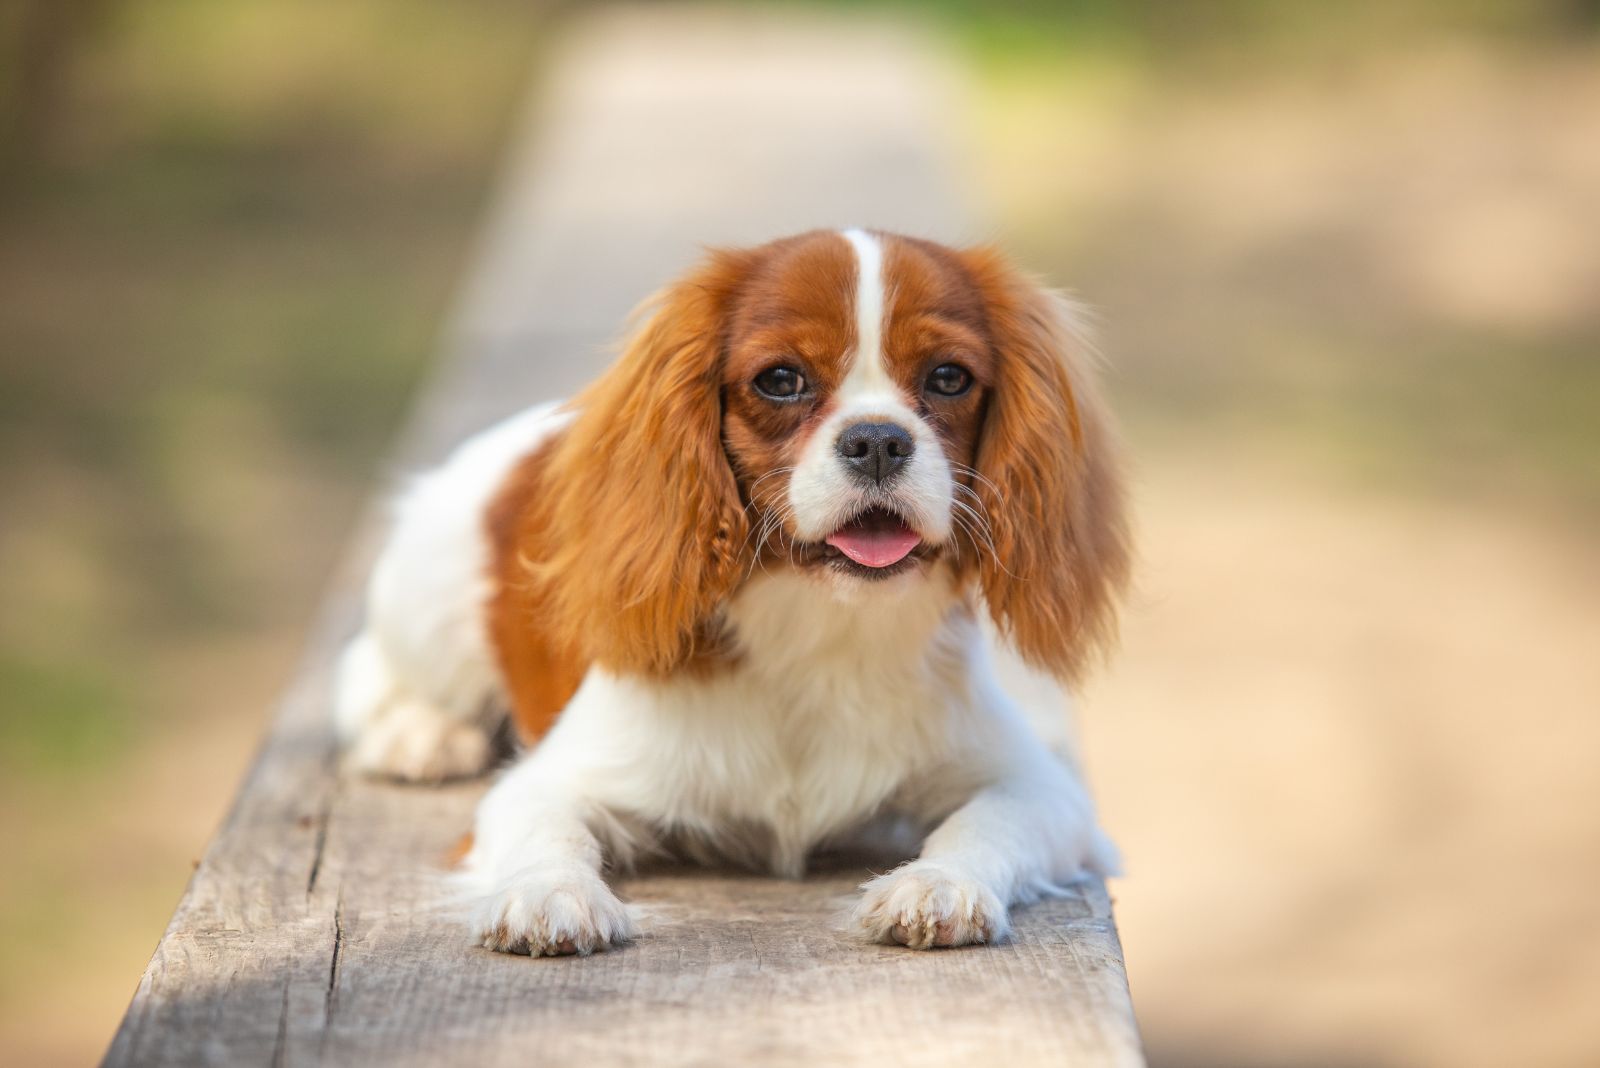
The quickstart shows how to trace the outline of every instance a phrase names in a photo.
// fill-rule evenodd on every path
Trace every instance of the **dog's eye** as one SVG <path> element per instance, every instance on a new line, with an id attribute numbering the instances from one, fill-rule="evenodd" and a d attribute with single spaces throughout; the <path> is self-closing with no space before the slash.
<path id="1" fill-rule="evenodd" d="M 930 392 L 949 397 L 961 395 L 969 389 L 973 381 L 972 374 L 958 364 L 951 363 L 941 365 L 928 374 L 925 387 Z"/>
<path id="2" fill-rule="evenodd" d="M 793 400 L 805 392 L 806 382 L 804 375 L 797 369 L 787 366 L 777 366 L 764 371 L 757 376 L 754 381 L 755 388 L 763 395 L 774 400 Z"/>

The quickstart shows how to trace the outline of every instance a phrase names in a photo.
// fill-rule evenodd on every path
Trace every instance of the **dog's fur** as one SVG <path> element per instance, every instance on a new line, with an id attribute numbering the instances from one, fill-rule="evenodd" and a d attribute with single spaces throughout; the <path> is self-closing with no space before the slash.
<path id="1" fill-rule="evenodd" d="M 633 923 L 602 877 L 603 866 L 665 842 L 696 855 L 731 856 L 797 876 L 811 851 L 894 817 L 927 835 L 919 858 L 866 884 L 854 916 L 869 937 L 920 947 L 994 941 L 1006 935 L 1009 907 L 1116 862 L 1076 773 L 1043 742 L 1037 721 L 1066 714 L 1065 706 L 1020 709 L 996 684 L 995 657 L 1015 657 L 1070 683 L 1109 641 L 1129 561 L 1116 449 L 1071 304 L 1025 279 L 992 250 L 955 250 L 898 235 L 815 231 L 748 250 L 719 251 L 653 301 L 617 364 L 572 404 L 533 409 L 475 437 L 407 493 L 371 583 L 367 627 L 345 654 L 337 703 L 352 762 L 367 772 L 423 781 L 482 772 L 492 757 L 491 736 L 507 711 L 528 750 L 483 799 L 461 877 L 477 904 L 473 936 L 492 949 L 540 954 L 586 953 L 631 936 Z M 868 423 L 890 443 L 840 444 Z"/>

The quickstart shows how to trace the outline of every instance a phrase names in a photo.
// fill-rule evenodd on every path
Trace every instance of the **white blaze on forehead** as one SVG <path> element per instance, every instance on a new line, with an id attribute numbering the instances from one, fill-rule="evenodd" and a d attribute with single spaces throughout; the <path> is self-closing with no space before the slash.
<path id="1" fill-rule="evenodd" d="M 883 269 L 883 248 L 878 238 L 860 229 L 849 229 L 840 233 L 851 246 L 857 260 L 857 282 L 855 295 L 856 345 L 848 372 L 839 390 L 840 396 L 852 398 L 865 394 L 880 393 L 893 397 L 895 390 L 885 365 L 883 343 L 886 297 Z"/>
<path id="2" fill-rule="evenodd" d="M 859 229 L 839 231 L 852 250 L 857 266 L 854 304 L 856 343 L 844 377 L 834 395 L 832 409 L 811 436 L 789 480 L 788 495 L 797 538 L 820 541 L 871 505 L 886 505 L 898 511 L 924 539 L 939 543 L 951 536 L 953 483 L 938 437 L 912 407 L 889 373 L 884 352 L 884 337 L 891 292 L 885 277 L 883 243 L 878 237 Z M 837 454 L 838 435 L 848 426 L 860 421 L 888 421 L 906 430 L 914 441 L 914 452 L 890 487 L 864 488 Z"/>

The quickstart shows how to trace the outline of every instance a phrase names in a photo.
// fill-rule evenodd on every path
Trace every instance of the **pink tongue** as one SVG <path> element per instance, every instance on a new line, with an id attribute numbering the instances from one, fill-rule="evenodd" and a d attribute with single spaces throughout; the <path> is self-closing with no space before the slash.
<path id="1" fill-rule="evenodd" d="M 897 563 L 913 550 L 920 542 L 920 537 L 903 523 L 886 528 L 845 527 L 826 538 L 828 544 L 838 549 L 856 563 L 873 568 L 882 568 Z"/>

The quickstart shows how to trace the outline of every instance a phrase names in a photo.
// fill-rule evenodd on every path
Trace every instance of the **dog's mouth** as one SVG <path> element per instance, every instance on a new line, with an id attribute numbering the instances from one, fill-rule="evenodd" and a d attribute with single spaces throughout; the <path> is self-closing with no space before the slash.
<path id="1" fill-rule="evenodd" d="M 896 569 L 922 544 L 922 538 L 901 516 L 884 508 L 874 507 L 860 513 L 825 538 L 825 543 L 855 565 L 880 573 Z"/>

